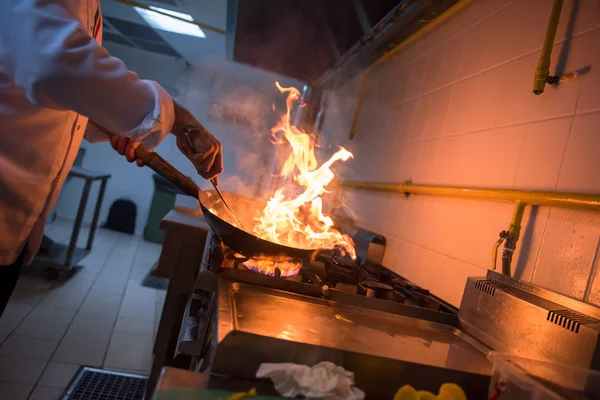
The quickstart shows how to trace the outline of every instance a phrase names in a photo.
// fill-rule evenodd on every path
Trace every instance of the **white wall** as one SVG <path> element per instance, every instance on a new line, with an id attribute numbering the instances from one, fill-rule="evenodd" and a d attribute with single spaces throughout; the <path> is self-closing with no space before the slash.
<path id="1" fill-rule="evenodd" d="M 212 132 L 223 143 L 225 171 L 221 177 L 221 188 L 245 195 L 255 195 L 258 181 L 263 178 L 267 170 L 263 163 L 272 152 L 273 145 L 269 142 L 270 128 L 275 122 L 275 114 L 272 110 L 272 103 L 279 103 L 282 96 L 274 86 L 274 80 L 280 80 L 283 85 L 301 85 L 301 83 L 225 60 L 220 56 L 211 55 L 191 66 L 172 58 L 108 42 L 107 47 L 112 54 L 122 59 L 131 71 L 135 71 L 143 78 L 157 81 L 167 88 L 176 100 L 188 108 L 204 126 Z M 130 164 L 113 150 L 108 143 L 90 144 L 84 141 L 83 145 L 87 150 L 83 163 L 84 168 L 111 173 L 100 216 L 100 222 L 106 220 L 111 203 L 118 198 L 128 198 L 135 202 L 138 207 L 136 227 L 137 232 L 143 231 L 148 214 L 154 187 L 151 170 Z M 173 136 L 169 135 L 155 150 L 182 172 L 191 177 L 206 190 L 211 185 L 198 176 L 193 166 L 178 150 Z M 58 216 L 74 219 L 83 186 L 81 180 L 69 179 L 63 188 L 55 209 Z M 239 112 L 249 117 L 250 125 L 236 125 L 224 122 L 210 114 L 210 108 L 225 105 L 237 108 Z M 91 221 L 99 184 L 94 184 L 85 216 L 85 223 Z M 178 196 L 177 205 L 195 206 L 194 200 L 186 196 Z"/>
<path id="2" fill-rule="evenodd" d="M 556 87 L 549 87 L 540 97 L 532 94 L 533 78 L 552 4 L 550 0 L 477 0 L 435 30 L 372 71 L 355 140 L 347 138 L 360 84 L 360 76 L 332 94 L 324 129 L 327 146 L 342 144 L 354 152 L 356 158 L 343 168 L 343 177 L 349 180 L 395 182 L 412 179 L 414 183 L 600 193 L 600 2 L 596 0 L 565 1 L 552 57 L 551 75 L 590 67 L 584 75 Z M 456 305 L 460 302 L 467 276 L 483 276 L 491 263 L 492 246 L 501 230 L 508 228 L 513 209 L 510 203 L 459 199 L 359 192 L 347 192 L 345 197 L 364 225 L 384 234 L 389 239 L 384 264 Z M 528 206 L 512 272 L 516 277 L 600 306 L 600 274 L 597 255 L 600 233 L 600 213 L 541 207 L 537 209 Z"/>

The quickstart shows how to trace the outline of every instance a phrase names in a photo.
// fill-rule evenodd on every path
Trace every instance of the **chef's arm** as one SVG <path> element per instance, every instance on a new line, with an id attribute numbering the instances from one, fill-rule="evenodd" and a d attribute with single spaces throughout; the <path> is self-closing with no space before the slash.
<path id="1" fill-rule="evenodd" d="M 0 4 L 0 44 L 8 48 L 9 59 L 7 72 L 15 84 L 23 90 L 30 101 L 44 107 L 72 110 L 97 122 L 109 130 L 144 142 L 149 147 L 156 146 L 172 127 L 174 120 L 174 107 L 171 98 L 165 90 L 155 82 L 142 80 L 134 73 L 128 70 L 122 61 L 110 55 L 106 49 L 98 45 L 85 28 L 69 11 L 77 2 L 61 0 L 2 0 Z"/>

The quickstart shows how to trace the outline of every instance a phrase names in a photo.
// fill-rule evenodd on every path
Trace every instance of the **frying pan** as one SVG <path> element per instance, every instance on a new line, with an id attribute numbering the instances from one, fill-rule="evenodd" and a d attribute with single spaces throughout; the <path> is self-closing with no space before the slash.
<path id="1" fill-rule="evenodd" d="M 250 258 L 262 255 L 278 256 L 282 254 L 295 259 L 304 260 L 311 260 L 320 249 L 306 249 L 287 246 L 262 239 L 234 225 L 230 214 L 226 211 L 215 191 L 202 191 L 200 195 L 200 205 L 205 219 L 213 231 L 223 242 L 226 246 L 243 255 Z M 241 221 L 244 226 L 251 227 L 255 224 L 254 218 L 264 209 L 265 203 L 257 199 L 253 199 L 228 192 L 222 192 L 227 202 Z M 215 215 L 211 210 L 215 210 L 220 216 Z"/>
<path id="2" fill-rule="evenodd" d="M 205 219 L 213 232 L 221 239 L 226 246 L 248 258 L 252 258 L 260 255 L 275 256 L 283 255 L 300 260 L 311 260 L 320 249 L 310 249 L 298 248 L 279 244 L 260 238 L 233 225 L 231 214 L 225 210 L 223 203 L 215 191 L 203 191 L 189 178 L 183 174 L 155 152 L 148 150 L 140 143 L 135 150 L 136 157 L 144 161 L 144 164 L 152 169 L 186 194 L 198 199 Z M 227 192 L 222 192 L 227 202 L 244 226 L 249 227 L 254 226 L 254 213 L 258 213 L 266 207 L 264 202 Z M 111 138 L 114 134 L 93 121 L 89 121 L 92 125 Z M 209 210 L 211 209 L 224 218 L 221 218 Z"/>

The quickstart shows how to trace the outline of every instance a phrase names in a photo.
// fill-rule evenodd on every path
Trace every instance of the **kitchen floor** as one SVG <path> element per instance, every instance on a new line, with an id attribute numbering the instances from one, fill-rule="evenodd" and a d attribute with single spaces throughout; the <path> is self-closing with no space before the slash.
<path id="1" fill-rule="evenodd" d="M 144 287 L 139 284 L 158 259 L 162 246 L 146 242 L 139 236 L 132 236 L 98 228 L 91 254 L 79 263 L 83 268 L 65 283 L 49 282 L 41 278 L 21 276 L 5 312 L 0 319 L 0 399 L 5 400 L 44 400 L 57 399 L 80 365 L 92 366 L 147 375 L 151 368 L 153 343 L 165 295 L 164 291 Z M 73 222 L 58 219 L 47 227 L 46 234 L 56 241 L 68 243 Z M 82 227 L 79 246 L 84 246 L 88 231 Z"/>

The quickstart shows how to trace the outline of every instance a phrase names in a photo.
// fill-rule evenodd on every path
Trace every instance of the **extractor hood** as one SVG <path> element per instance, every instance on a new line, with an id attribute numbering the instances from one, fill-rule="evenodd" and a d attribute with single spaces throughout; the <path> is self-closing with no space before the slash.
<path id="1" fill-rule="evenodd" d="M 298 0 L 291 1 L 270 0 L 228 0 L 227 20 L 227 53 L 229 59 L 319 86 L 334 86 L 361 71 L 378 59 L 385 52 L 404 40 L 455 3 L 457 0 Z"/>

